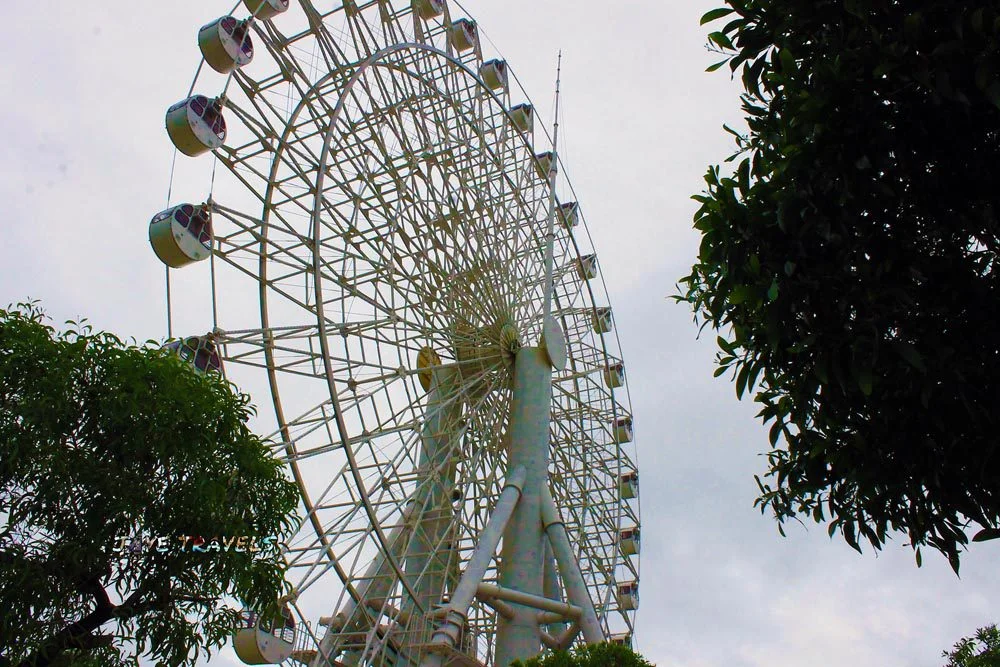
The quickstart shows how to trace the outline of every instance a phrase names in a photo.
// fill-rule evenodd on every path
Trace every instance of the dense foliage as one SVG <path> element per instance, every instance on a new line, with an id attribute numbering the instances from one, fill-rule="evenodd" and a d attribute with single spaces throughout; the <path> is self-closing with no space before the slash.
<path id="1" fill-rule="evenodd" d="M 1000 1 L 926 0 L 727 0 L 727 6 L 707 13 L 702 22 L 727 21 L 709 40 L 726 58 L 717 64 L 741 75 L 748 134 L 740 136 L 731 176 L 711 167 L 694 224 L 703 236 L 698 261 L 681 283 L 680 300 L 691 303 L 698 319 L 721 332 L 718 375 L 731 370 L 737 395 L 755 391 L 765 423 L 771 422 L 769 468 L 758 503 L 782 520 L 809 514 L 856 548 L 863 539 L 879 549 L 894 531 L 906 533 L 919 561 L 922 544 L 942 551 L 956 570 L 970 527 L 982 538 L 997 537 L 1000 518 L 1000 337 L 996 336 L 1000 298 L 997 252 L 1000 247 L 1000 186 Z"/>
<path id="2" fill-rule="evenodd" d="M 514 662 L 510 667 L 654 667 L 647 660 L 627 647 L 606 642 L 599 644 L 578 646 L 572 652 L 566 651 L 558 651 L 542 657 L 531 659 L 526 662 L 518 661 Z"/>
<path id="3" fill-rule="evenodd" d="M 942 655 L 950 660 L 945 667 L 1000 667 L 1000 629 L 995 625 L 991 625 L 979 629 L 974 637 L 964 638 L 955 644 L 952 651 L 945 651 Z"/>
<path id="4" fill-rule="evenodd" d="M 218 645 L 230 635 L 237 613 L 224 602 L 232 596 L 260 609 L 274 609 L 284 588 L 282 559 L 269 537 L 282 534 L 289 526 L 298 495 L 262 441 L 248 429 L 249 401 L 217 374 L 201 374 L 175 356 L 154 346 L 136 347 L 76 324 L 63 334 L 54 330 L 33 305 L 0 312 L 0 665 L 135 664 L 142 654 L 172 665 L 191 664 L 198 651 Z"/>

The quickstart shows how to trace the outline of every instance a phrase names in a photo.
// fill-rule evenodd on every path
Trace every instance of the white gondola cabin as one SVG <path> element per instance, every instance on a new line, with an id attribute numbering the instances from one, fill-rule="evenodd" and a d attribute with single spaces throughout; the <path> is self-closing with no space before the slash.
<path id="1" fill-rule="evenodd" d="M 593 326 L 595 333 L 600 334 L 608 333 L 612 330 L 613 326 L 612 312 L 610 307 L 601 307 L 595 309 L 593 319 Z"/>
<path id="2" fill-rule="evenodd" d="M 619 444 L 624 444 L 632 441 L 633 435 L 633 425 L 631 417 L 621 417 L 616 420 L 614 431 L 615 442 Z"/>
<path id="3" fill-rule="evenodd" d="M 631 527 L 620 530 L 619 541 L 620 549 L 623 555 L 628 556 L 639 555 L 641 546 L 640 537 L 640 531 L 639 527 Z"/>
<path id="4" fill-rule="evenodd" d="M 215 344 L 213 336 L 202 336 L 200 337 L 190 337 L 168 343 L 163 348 L 173 351 L 182 359 L 192 364 L 195 369 L 200 372 L 222 372 L 222 361 Z"/>
<path id="5" fill-rule="evenodd" d="M 606 366 L 604 373 L 605 384 L 610 388 L 618 388 L 623 386 L 625 378 L 625 371 L 624 364 L 619 361 L 619 362 Z"/>
<path id="6" fill-rule="evenodd" d="M 579 207 L 577 202 L 568 202 L 559 205 L 560 218 L 564 227 L 568 229 L 575 227 L 579 221 Z"/>
<path id="7" fill-rule="evenodd" d="M 612 644 L 622 646 L 631 649 L 633 645 L 631 633 L 621 633 L 617 634 L 611 634 L 607 641 Z"/>
<path id="8" fill-rule="evenodd" d="M 280 618 L 270 622 L 264 622 L 253 612 L 245 611 L 242 616 L 243 622 L 234 639 L 234 648 L 239 658 L 246 664 L 256 665 L 263 664 L 279 664 L 291 658 L 294 648 L 296 631 L 294 619 L 289 607 L 282 607 Z"/>
<path id="9" fill-rule="evenodd" d="M 529 134 L 533 132 L 533 125 L 534 111 L 532 105 L 526 103 L 513 106 L 510 110 L 510 116 L 516 129 L 522 133 Z"/>
<path id="10" fill-rule="evenodd" d="M 489 88 L 493 90 L 505 90 L 508 85 L 508 70 L 506 61 L 499 59 L 493 59 L 482 64 L 479 69 L 479 75 Z"/>
<path id="11" fill-rule="evenodd" d="M 265 20 L 269 19 L 287 10 L 289 6 L 289 0 L 243 0 L 244 4 L 254 17 L 258 19 Z"/>
<path id="12" fill-rule="evenodd" d="M 193 157 L 221 147 L 226 138 L 226 126 L 222 113 L 222 102 L 218 99 L 213 100 L 201 95 L 195 95 L 173 105 L 168 109 L 165 121 L 167 130 L 171 140 L 177 149 L 186 155 Z"/>
<path id="13" fill-rule="evenodd" d="M 479 47 L 479 39 L 478 28 L 475 22 L 469 19 L 463 18 L 452 23 L 449 32 L 449 37 L 451 45 L 457 50 L 461 52 Z"/>
<path id="14" fill-rule="evenodd" d="M 622 474 L 619 481 L 619 485 L 620 495 L 622 499 L 632 499 L 638 497 L 639 487 L 639 476 L 637 471 L 633 471 Z"/>
<path id="15" fill-rule="evenodd" d="M 440 15 L 444 12 L 446 4 L 445 0 L 411 0 L 411 6 L 418 16 L 424 20 L 430 20 Z"/>
<path id="16" fill-rule="evenodd" d="M 618 586 L 617 599 L 620 610 L 631 611 L 637 609 L 639 605 L 639 589 L 637 580 L 632 582 L 623 583 Z"/>
<path id="17" fill-rule="evenodd" d="M 550 151 L 546 151 L 535 155 L 535 167 L 537 175 L 541 178 L 547 180 L 551 178 L 555 173 L 557 169 L 557 165 L 554 158 L 554 154 Z"/>
<path id="18" fill-rule="evenodd" d="M 149 241 L 156 255 L 163 263 L 172 268 L 179 268 L 208 258 L 212 251 L 212 233 L 211 214 L 207 205 L 197 206 L 190 204 L 183 204 L 158 213 L 151 221 L 149 227 Z"/>
<path id="19" fill-rule="evenodd" d="M 577 261 L 577 272 L 581 280 L 590 280 L 596 277 L 598 265 L 596 255 L 591 254 L 580 257 Z"/>
<path id="20" fill-rule="evenodd" d="M 231 16 L 224 16 L 202 27 L 199 31 L 198 40 L 200 49 L 207 63 L 216 71 L 222 73 L 228 73 L 251 62 L 253 55 L 253 47 L 249 32 L 249 25 L 247 21 L 239 21 Z"/>

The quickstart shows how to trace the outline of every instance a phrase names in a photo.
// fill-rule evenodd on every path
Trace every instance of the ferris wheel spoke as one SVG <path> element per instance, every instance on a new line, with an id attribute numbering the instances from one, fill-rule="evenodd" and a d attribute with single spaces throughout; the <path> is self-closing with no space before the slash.
<path id="1" fill-rule="evenodd" d="M 269 283 L 277 285 L 304 275 L 310 270 L 309 257 L 311 251 L 303 238 L 296 236 L 290 241 L 286 235 L 278 234 L 270 234 L 264 240 L 258 231 L 260 226 L 259 220 L 249 218 L 236 211 L 214 203 L 214 210 L 232 223 L 237 230 L 233 233 L 217 236 L 220 248 L 217 255 L 235 268 L 245 273 L 255 270 L 253 265 L 245 266 L 238 260 L 243 259 L 256 259 L 258 264 L 261 254 L 261 242 L 271 263 L 282 268 L 287 272 L 270 278 Z"/>
<path id="2" fill-rule="evenodd" d="M 400 26 L 396 24 L 391 10 L 383 0 L 377 0 L 364 9 L 359 10 L 352 16 L 353 22 L 357 27 L 359 32 L 367 37 L 367 43 L 371 44 L 373 48 L 377 49 L 379 44 L 394 43 L 400 40 L 402 36 L 399 32 Z M 366 20 L 363 14 L 365 10 L 378 13 L 378 25 L 382 27 L 380 31 L 375 30 L 375 22 Z"/>
<path id="3" fill-rule="evenodd" d="M 413 154 L 417 153 L 417 149 L 412 146 L 411 144 L 406 147 L 408 153 Z M 405 133 L 397 134 L 397 136 L 404 142 L 406 141 L 405 137 Z"/>
<path id="4" fill-rule="evenodd" d="M 348 59 L 346 54 L 340 47 L 327 28 L 327 20 L 339 12 L 346 9 L 346 1 L 344 7 L 340 9 L 335 8 L 325 14 L 318 10 L 311 0 L 299 0 L 306 15 L 309 28 L 307 32 L 317 41 L 325 69 L 320 71 L 331 72 L 337 71 Z"/>
<path id="5" fill-rule="evenodd" d="M 290 84 L 296 88 L 300 98 L 305 96 L 306 92 L 311 86 L 312 82 L 295 58 L 290 53 L 292 45 L 307 37 L 314 36 L 313 31 L 305 31 L 297 35 L 287 36 L 281 34 L 272 22 L 265 22 L 255 21 L 253 27 L 259 42 L 263 44 L 268 54 L 276 66 L 285 83 Z M 335 66 L 329 72 L 335 72 L 340 68 Z"/>

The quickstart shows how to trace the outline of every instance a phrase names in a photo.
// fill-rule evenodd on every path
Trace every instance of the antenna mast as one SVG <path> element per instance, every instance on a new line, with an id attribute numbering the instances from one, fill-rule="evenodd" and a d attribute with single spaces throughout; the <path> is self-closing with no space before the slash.
<path id="1" fill-rule="evenodd" d="M 544 313 L 543 326 L 546 326 L 551 316 L 553 292 L 553 274 L 556 200 L 555 187 L 558 174 L 558 155 L 557 148 L 558 144 L 561 77 L 561 49 L 558 54 L 555 106 L 555 117 L 553 126 L 552 155 L 552 167 L 547 175 L 550 189 L 546 242 L 544 296 Z"/>

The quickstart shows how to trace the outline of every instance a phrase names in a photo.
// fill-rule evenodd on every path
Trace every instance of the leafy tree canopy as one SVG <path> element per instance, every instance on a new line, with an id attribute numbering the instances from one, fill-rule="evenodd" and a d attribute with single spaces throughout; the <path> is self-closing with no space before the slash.
<path id="1" fill-rule="evenodd" d="M 980 527 L 979 539 L 1000 535 L 1000 410 L 1000 339 L 996 332 L 1000 285 L 996 256 L 1000 245 L 1000 191 L 996 177 L 1000 148 L 1000 2 L 933 0 L 727 0 L 727 5 L 704 15 L 703 22 L 726 21 L 709 39 L 732 71 L 742 76 L 748 135 L 740 136 L 731 176 L 711 167 L 694 225 L 702 234 L 699 256 L 678 297 L 695 308 L 696 319 L 721 332 L 718 376 L 730 370 L 738 397 L 755 390 L 764 423 L 771 423 L 769 469 L 757 503 L 780 521 L 805 515 L 828 524 L 856 549 L 863 539 L 879 550 L 892 532 L 905 532 L 920 564 L 920 547 L 927 544 L 947 556 L 956 572 L 969 527 Z"/>
<path id="2" fill-rule="evenodd" d="M 542 657 L 532 659 L 525 662 L 519 661 L 514 662 L 511 667 L 654 667 L 641 656 L 625 646 L 605 642 L 600 644 L 578 646 L 572 652 L 566 651 L 558 651 Z"/>
<path id="3" fill-rule="evenodd" d="M 274 611 L 284 587 L 281 554 L 265 538 L 284 534 L 292 520 L 298 494 L 262 441 L 248 429 L 249 401 L 217 374 L 201 374 L 172 354 L 151 345 L 138 347 L 72 322 L 67 332 L 56 332 L 33 304 L 0 311 L 0 609 L 0 665 L 137 664 L 141 654 L 171 665 L 191 664 L 199 651 L 220 645 L 231 633 L 238 612 L 223 602 L 231 596 L 257 609 Z"/>
<path id="4" fill-rule="evenodd" d="M 990 625 L 979 629 L 974 637 L 962 639 L 954 645 L 953 651 L 944 651 L 942 655 L 950 660 L 945 667 L 1000 667 L 1000 632 L 996 625 Z"/>

